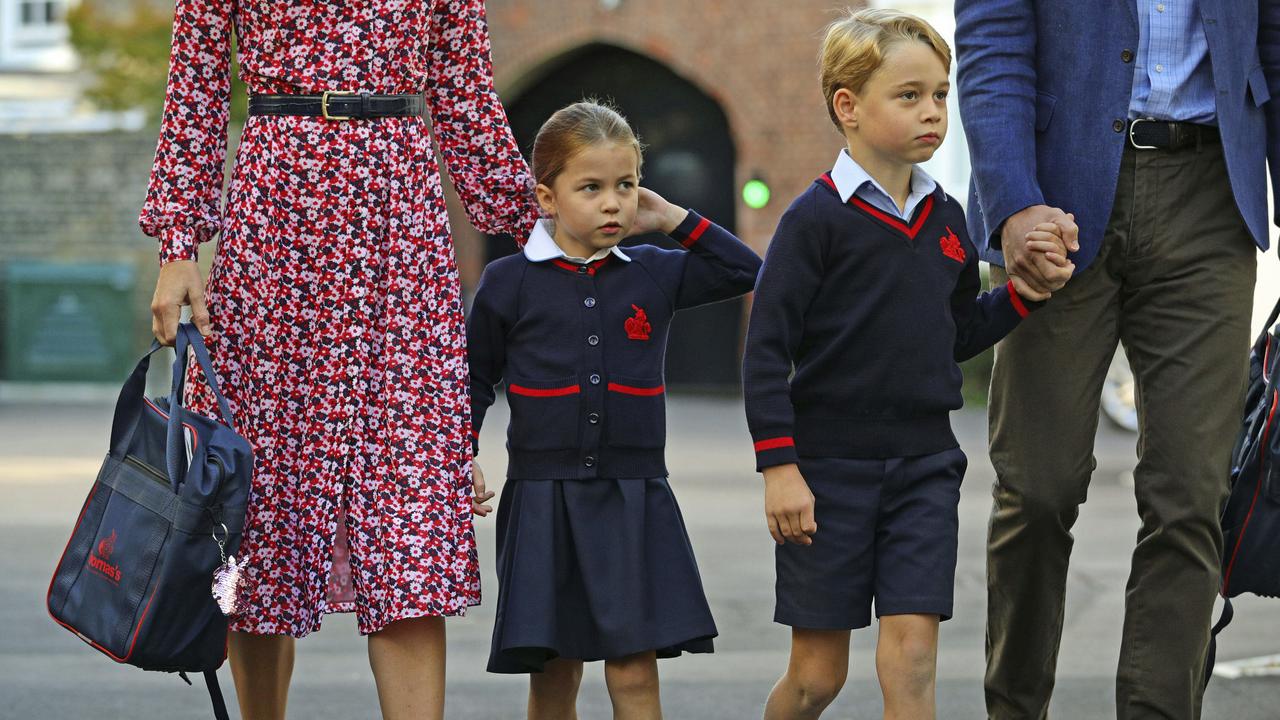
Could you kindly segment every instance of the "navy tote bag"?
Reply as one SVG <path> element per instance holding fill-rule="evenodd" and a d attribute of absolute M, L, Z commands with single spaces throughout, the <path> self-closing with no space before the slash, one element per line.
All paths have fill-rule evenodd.
<path fill-rule="evenodd" d="M 1280 313 L 1280 304 L 1276 305 L 1251 352 L 1249 382 L 1243 426 L 1234 451 L 1230 494 L 1222 515 L 1224 542 L 1221 593 L 1226 599 L 1247 592 L 1263 596 L 1280 597 L 1280 429 L 1276 425 L 1280 391 L 1277 387 L 1280 369 L 1280 342 L 1274 326 Z"/>
<path fill-rule="evenodd" d="M 211 591 L 215 574 L 239 548 L 253 463 L 250 444 L 235 432 L 230 409 L 218 388 L 207 350 L 193 325 L 179 325 L 170 397 L 153 400 L 144 396 L 146 372 L 157 344 L 142 358 L 121 391 L 114 415 L 109 451 L 84 504 L 50 584 L 47 597 L 48 611 L 55 621 L 110 658 L 148 670 L 204 673 L 218 718 L 227 717 L 215 673 L 226 657 L 228 621 Z M 218 401 L 222 423 L 180 407 L 189 354 L 193 353 Z"/>

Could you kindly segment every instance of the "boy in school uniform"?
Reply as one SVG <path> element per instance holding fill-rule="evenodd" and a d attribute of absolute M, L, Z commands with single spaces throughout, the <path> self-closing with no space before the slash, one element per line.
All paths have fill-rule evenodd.
<path fill-rule="evenodd" d="M 781 219 L 758 281 L 744 358 L 746 413 L 765 487 L 766 518 L 776 543 L 776 621 L 793 627 L 790 666 L 769 697 L 766 719 L 816 718 L 835 697 L 847 676 L 850 630 L 870 626 L 873 603 L 880 625 L 876 664 L 887 718 L 933 718 L 938 623 L 952 614 L 959 490 L 967 462 L 950 427 L 949 412 L 962 407 L 960 362 L 995 344 L 1049 296 L 1028 290 L 1017 278 L 981 296 L 977 251 L 967 235 L 962 206 L 915 164 L 929 159 L 945 137 L 950 49 L 933 28 L 914 16 L 891 10 L 862 10 L 830 25 L 821 52 L 821 78 L 831 119 L 847 140 L 833 167 L 796 199 Z M 1073 272 L 1065 250 L 1077 231 L 1070 215 L 1038 226 L 1027 237 L 1043 271 L 1059 289 Z"/>

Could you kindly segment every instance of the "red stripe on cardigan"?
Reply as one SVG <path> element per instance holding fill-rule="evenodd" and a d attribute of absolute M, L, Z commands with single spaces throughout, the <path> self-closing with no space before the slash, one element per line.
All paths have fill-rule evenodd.
<path fill-rule="evenodd" d="M 532 397 L 553 397 L 580 393 L 580 385 L 575 385 L 556 388 L 549 388 L 543 389 L 526 387 L 514 384 L 509 384 L 507 388 L 509 392 L 520 395 Z"/>
<path fill-rule="evenodd" d="M 686 249 L 696 243 L 710 225 L 711 221 L 704 217 L 700 221 L 695 228 L 691 231 L 686 239 L 680 242 Z"/>
<path fill-rule="evenodd" d="M 664 385 L 648 388 L 643 388 L 624 385 L 610 382 L 607 386 L 609 391 L 632 395 L 643 396 L 652 396 L 661 395 L 665 389 Z"/>

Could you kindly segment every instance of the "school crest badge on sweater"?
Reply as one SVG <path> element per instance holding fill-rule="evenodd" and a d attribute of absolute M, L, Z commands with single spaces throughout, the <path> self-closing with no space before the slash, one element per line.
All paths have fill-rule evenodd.
<path fill-rule="evenodd" d="M 628 339 L 633 340 L 641 340 L 645 341 L 649 340 L 652 327 L 643 308 L 632 304 L 635 315 L 626 319 L 624 323 L 624 328 L 627 334 Z"/>
<path fill-rule="evenodd" d="M 943 254 L 955 261 L 965 263 L 966 255 L 964 249 L 958 237 L 951 228 L 947 226 L 947 234 L 941 237 L 940 244 Z"/>

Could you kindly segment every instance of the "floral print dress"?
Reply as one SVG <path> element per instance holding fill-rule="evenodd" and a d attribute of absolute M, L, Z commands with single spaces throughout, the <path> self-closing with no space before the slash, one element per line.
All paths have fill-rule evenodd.
<path fill-rule="evenodd" d="M 325 612 L 356 611 L 360 633 L 373 633 L 399 618 L 459 615 L 481 597 L 470 503 L 470 424 L 463 306 L 432 134 L 473 225 L 485 232 L 525 237 L 538 215 L 529 174 L 493 88 L 483 0 L 177 0 L 168 88 L 157 152 L 140 224 L 146 233 L 159 239 L 161 262 L 195 258 L 199 244 L 221 234 L 206 291 L 216 339 L 210 343 L 216 368 L 240 430 L 255 447 L 255 472 L 241 554 L 249 563 L 245 610 L 231 625 L 238 631 L 302 636 L 318 628 Z M 317 94 L 327 90 L 426 94 L 431 116 L 338 122 L 309 117 L 250 116 L 240 140 L 225 209 L 221 208 L 229 103 L 231 35 L 236 33 L 241 75 L 252 93 Z M 212 400 L 192 382 L 191 407 L 212 411 Z"/>

